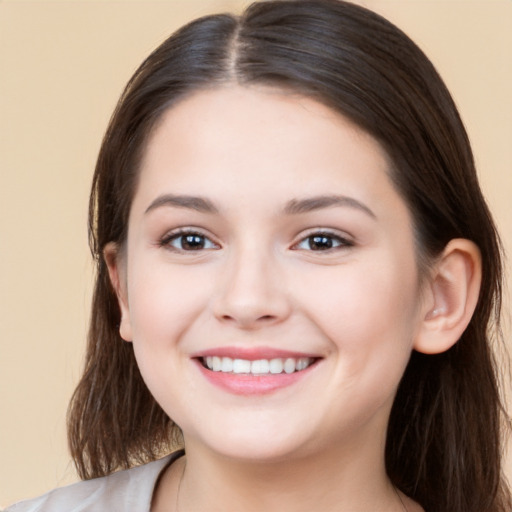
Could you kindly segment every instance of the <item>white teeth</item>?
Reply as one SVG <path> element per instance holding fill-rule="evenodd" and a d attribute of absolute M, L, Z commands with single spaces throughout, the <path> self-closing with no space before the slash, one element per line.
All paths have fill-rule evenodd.
<path fill-rule="evenodd" d="M 214 356 L 213 355 L 212 362 L 212 369 L 215 371 L 221 371 L 222 365 L 222 361 L 220 357 Z"/>
<path fill-rule="evenodd" d="M 270 373 L 273 374 L 278 374 L 283 372 L 283 361 L 280 359 L 274 359 L 270 360 Z"/>
<path fill-rule="evenodd" d="M 312 364 L 314 359 L 305 357 L 301 358 L 285 358 L 287 359 L 275 358 L 270 360 L 264 359 L 251 361 L 242 359 L 233 359 L 228 357 L 208 356 L 202 359 L 206 367 L 213 371 L 218 372 L 241 374 L 253 374 L 257 375 L 286 373 L 290 374 L 295 372 L 304 370 Z"/>
<path fill-rule="evenodd" d="M 291 358 L 288 358 L 284 363 L 284 369 L 285 373 L 289 374 L 294 372 L 296 367 L 295 360 Z"/>
<path fill-rule="evenodd" d="M 260 367 L 259 372 L 263 374 L 268 374 L 270 370 L 270 364 L 268 360 L 262 359 L 264 360 L 259 360 L 259 365 Z M 255 373 L 257 372 L 252 372 Z"/>
<path fill-rule="evenodd" d="M 263 372 L 262 369 L 262 360 L 256 360 L 251 363 L 251 370 L 250 372 L 254 374 L 268 373 L 268 370 L 267 372 Z"/>
<path fill-rule="evenodd" d="M 251 361 L 240 359 L 234 359 L 233 362 L 232 369 L 233 373 L 237 374 L 246 373 L 250 373 L 251 371 Z M 224 358 L 227 359 L 229 358 Z"/>
<path fill-rule="evenodd" d="M 299 371 L 306 369 L 309 365 L 310 364 L 310 360 L 307 358 L 301 358 L 297 360 L 296 365 L 296 370 Z"/>
<path fill-rule="evenodd" d="M 233 368 L 234 362 L 231 358 L 225 357 L 223 357 L 222 360 L 221 371 L 224 372 L 229 372 L 233 371 Z"/>

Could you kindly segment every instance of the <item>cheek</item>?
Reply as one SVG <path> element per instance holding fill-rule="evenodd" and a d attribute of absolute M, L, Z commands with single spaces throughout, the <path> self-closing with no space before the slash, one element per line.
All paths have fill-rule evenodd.
<path fill-rule="evenodd" d="M 182 267 L 178 270 L 167 264 L 158 265 L 153 261 L 143 264 L 133 265 L 129 281 L 128 293 L 130 317 L 132 328 L 134 353 L 142 376 L 151 393 L 164 410 L 177 421 L 182 419 L 180 405 L 183 389 L 194 390 L 195 382 L 188 380 L 189 376 L 184 370 L 188 360 L 183 354 L 184 340 L 191 327 L 208 306 L 208 301 L 212 291 L 206 285 L 211 281 L 198 269 Z"/>
<path fill-rule="evenodd" d="M 331 406 L 336 412 L 333 417 L 351 418 L 355 425 L 361 425 L 378 411 L 383 411 L 382 421 L 387 421 L 387 412 L 394 398 L 395 392 L 410 357 L 417 321 L 417 301 L 416 270 L 405 265 L 362 265 L 357 267 L 333 269 L 333 273 L 327 273 L 320 279 L 304 283 L 305 289 L 315 287 L 316 293 L 308 297 L 310 319 L 329 341 L 331 350 L 332 372 L 325 389 L 326 396 L 342 397 L 338 402 L 334 401 Z"/>
<path fill-rule="evenodd" d="M 130 275 L 128 293 L 130 316 L 133 334 L 133 341 L 135 345 L 151 346 L 155 348 L 163 348 L 178 344 L 184 332 L 204 310 L 212 293 L 207 284 L 212 282 L 203 271 L 190 267 L 182 266 L 178 269 L 174 266 L 153 261 L 149 261 L 144 264 L 134 265 Z"/>
<path fill-rule="evenodd" d="M 390 253 L 379 258 L 369 258 L 350 265 L 328 268 L 321 275 L 317 272 L 309 277 L 305 272 L 301 285 L 302 305 L 306 304 L 310 315 L 314 322 L 332 342 L 333 348 L 341 353 L 347 361 L 350 354 L 356 359 L 374 358 L 389 359 L 400 355 L 407 358 L 411 348 L 417 322 L 418 299 L 417 276 L 415 263 Z"/>

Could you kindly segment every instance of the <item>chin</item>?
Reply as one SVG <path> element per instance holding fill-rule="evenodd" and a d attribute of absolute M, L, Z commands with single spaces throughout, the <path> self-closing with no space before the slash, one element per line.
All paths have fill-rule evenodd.
<path fill-rule="evenodd" d="M 199 433 L 193 436 L 184 435 L 186 449 L 199 443 L 204 448 L 226 458 L 242 461 L 261 463 L 272 463 L 277 462 L 306 454 L 308 442 L 304 432 L 301 428 L 293 429 L 273 428 L 267 429 L 259 423 L 256 428 L 247 427 L 243 428 L 223 428 L 218 423 L 215 428 L 201 434 Z"/>

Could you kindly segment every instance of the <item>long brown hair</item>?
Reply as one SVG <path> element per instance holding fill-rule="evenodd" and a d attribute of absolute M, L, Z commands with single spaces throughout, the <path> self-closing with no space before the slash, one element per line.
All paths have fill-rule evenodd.
<path fill-rule="evenodd" d="M 99 154 L 90 199 L 90 245 L 98 267 L 84 373 L 73 396 L 69 410 L 68 433 L 71 452 L 82 479 L 96 477 L 154 459 L 180 445 L 180 430 L 153 399 L 139 373 L 131 344 L 123 342 L 118 331 L 120 316 L 117 300 L 110 283 L 102 251 L 109 241 L 122 246 L 127 234 L 128 216 L 137 181 L 139 163 L 149 134 L 164 111 L 191 92 L 227 83 L 272 85 L 305 94 L 335 109 L 375 137 L 385 148 L 393 164 L 392 178 L 414 217 L 420 269 L 441 251 L 452 238 L 472 239 L 482 251 L 483 279 L 478 306 L 468 327 L 454 348 L 436 356 L 413 353 L 398 390 L 390 418 L 386 449 L 387 471 L 394 484 L 422 505 L 427 512 L 504 512 L 512 509 L 509 492 L 502 477 L 500 442 L 505 416 L 499 394 L 497 368 L 490 345 L 499 338 L 502 272 L 499 239 L 478 183 L 468 137 L 449 93 L 429 60 L 406 35 L 382 17 L 362 7 L 336 0 L 265 1 L 250 6 L 242 16 L 216 15 L 195 20 L 171 36 L 146 59 L 129 82 L 112 117 Z"/>

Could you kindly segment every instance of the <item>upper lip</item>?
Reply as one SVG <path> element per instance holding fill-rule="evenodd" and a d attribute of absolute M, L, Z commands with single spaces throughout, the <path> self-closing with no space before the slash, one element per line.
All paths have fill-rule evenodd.
<path fill-rule="evenodd" d="M 284 350 L 271 347 L 244 347 L 224 346 L 200 351 L 191 355 L 192 358 L 202 358 L 214 356 L 223 357 L 228 357 L 234 359 L 255 360 L 280 358 L 284 359 L 289 358 L 320 358 L 319 354 Z"/>

